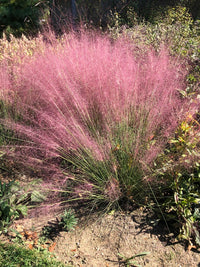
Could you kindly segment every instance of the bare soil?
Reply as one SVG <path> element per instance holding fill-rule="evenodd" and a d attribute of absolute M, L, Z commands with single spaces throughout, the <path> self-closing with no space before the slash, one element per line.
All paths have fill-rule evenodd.
<path fill-rule="evenodd" d="M 51 248 L 53 243 L 53 252 L 60 261 L 73 266 L 104 267 L 126 266 L 125 263 L 118 253 L 127 258 L 143 252 L 148 252 L 148 255 L 134 258 L 134 261 L 141 266 L 156 267 L 196 267 L 200 266 L 200 251 L 186 251 L 184 245 L 174 240 L 172 234 L 167 234 L 167 228 L 163 225 L 159 225 L 155 227 L 146 222 L 147 215 L 144 210 L 139 209 L 129 214 L 125 214 L 105 215 L 101 217 L 90 220 L 86 218 L 80 222 L 74 231 L 70 232 L 57 231 L 56 226 L 60 216 L 54 212 L 54 213 L 35 215 L 35 217 L 22 219 L 15 222 L 15 227 L 21 225 L 23 229 L 36 232 L 40 234 L 43 227 L 48 225 L 54 227 L 54 231 L 50 247 Z"/>

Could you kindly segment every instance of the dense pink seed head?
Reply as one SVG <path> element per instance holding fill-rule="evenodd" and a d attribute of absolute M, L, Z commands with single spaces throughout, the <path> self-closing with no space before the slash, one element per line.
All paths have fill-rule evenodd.
<path fill-rule="evenodd" d="M 90 35 L 84 31 L 78 36 L 72 33 L 64 36 L 60 43 L 52 37 L 51 44 L 41 42 L 42 50 L 15 67 L 14 79 L 9 79 L 9 75 L 5 72 L 4 76 L 0 76 L 1 87 L 7 88 L 16 95 L 14 102 L 22 112 L 23 120 L 12 123 L 12 127 L 25 138 L 29 139 L 29 146 L 26 146 L 26 156 L 45 159 L 59 157 L 67 158 L 72 154 L 92 155 L 95 160 L 100 161 L 108 160 L 114 146 L 119 141 L 116 132 L 120 133 L 120 143 L 139 161 L 144 161 L 150 165 L 165 144 L 168 137 L 172 135 L 179 122 L 183 117 L 188 105 L 180 98 L 178 90 L 184 89 L 184 71 L 179 61 L 171 58 L 166 48 L 162 47 L 159 53 L 151 49 L 138 53 L 138 49 L 127 39 L 111 41 L 108 36 L 104 36 L 94 33 Z"/>

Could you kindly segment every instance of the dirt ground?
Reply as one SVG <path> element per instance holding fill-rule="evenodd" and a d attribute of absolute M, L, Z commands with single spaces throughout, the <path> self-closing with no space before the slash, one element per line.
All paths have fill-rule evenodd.
<path fill-rule="evenodd" d="M 129 266 L 138 266 L 136 265 L 151 267 L 196 267 L 200 266 L 200 251 L 186 251 L 184 245 L 179 243 L 173 238 L 172 234 L 167 234 L 167 228 L 163 225 L 152 226 L 147 219 L 148 215 L 142 210 L 138 209 L 128 215 L 122 214 L 105 215 L 101 217 L 90 220 L 86 218 L 82 219 L 74 231 L 69 232 L 57 231 L 56 226 L 60 216 L 54 212 L 54 215 L 49 212 L 45 214 L 40 211 L 40 215 L 35 213 L 33 218 L 33 213 L 27 218 L 16 221 L 14 227 L 20 227 L 29 231 L 33 231 L 39 234 L 44 226 L 51 226 L 55 231 L 52 238 L 50 247 L 52 252 L 59 260 L 67 264 L 74 266 L 85 267 L 104 267 L 127 266 L 123 258 L 119 256 L 119 253 L 127 258 L 143 252 L 148 252 L 148 255 L 137 257 L 133 260 L 136 264 Z"/>

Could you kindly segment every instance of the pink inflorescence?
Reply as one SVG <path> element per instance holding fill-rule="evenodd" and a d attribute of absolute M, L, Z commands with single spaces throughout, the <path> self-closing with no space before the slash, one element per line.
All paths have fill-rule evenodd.
<path fill-rule="evenodd" d="M 128 133 L 120 137 L 125 140 L 131 139 L 129 148 L 138 159 L 151 163 L 166 142 L 166 138 L 172 134 L 187 108 L 186 104 L 180 99 L 178 90 L 184 87 L 184 73 L 181 65 L 178 61 L 170 57 L 166 48 L 162 47 L 159 53 L 149 49 L 139 55 L 132 42 L 122 38 L 112 42 L 108 36 L 103 36 L 96 33 L 90 34 L 83 31 L 77 35 L 72 33 L 64 36 L 59 43 L 56 39 L 52 40 L 51 45 L 43 42 L 41 52 L 24 61 L 20 66 L 16 66 L 15 79 L 8 79 L 7 74 L 0 76 L 1 89 L 3 84 L 17 96 L 13 101 L 22 112 L 23 119 L 11 123 L 13 129 L 17 131 L 28 143 L 24 157 L 37 157 L 41 160 L 58 157 L 67 158 L 74 154 L 86 154 L 98 161 L 103 161 L 108 159 L 117 127 L 124 123 L 133 130 L 134 138 Z M 111 179 L 106 190 L 111 199 L 120 193 L 116 184 Z M 144 147 L 144 140 L 154 140 Z M 9 81 L 2 81 L 4 77 Z"/>
<path fill-rule="evenodd" d="M 75 197 L 87 199 L 91 194 L 93 190 L 93 185 L 90 183 L 87 182 L 83 183 L 79 185 L 77 185 L 74 189 L 74 193 Z"/>
<path fill-rule="evenodd" d="M 122 195 L 119 183 L 119 181 L 112 177 L 107 183 L 105 190 L 105 195 L 108 199 L 110 201 L 115 201 L 119 200 L 119 199 L 121 196 Z"/>

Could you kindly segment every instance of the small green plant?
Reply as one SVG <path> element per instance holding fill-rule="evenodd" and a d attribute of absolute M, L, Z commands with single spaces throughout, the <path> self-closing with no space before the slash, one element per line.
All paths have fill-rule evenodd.
<path fill-rule="evenodd" d="M 43 201 L 46 197 L 38 191 L 34 189 L 31 192 L 28 186 L 28 188 L 21 188 L 19 183 L 14 180 L 11 181 L 7 183 L 5 181 L 4 183 L 0 181 L 0 233 L 2 232 L 6 232 L 8 227 L 12 224 L 13 221 L 21 216 L 25 216 L 27 214 L 28 206 L 27 208 L 28 203 L 35 203 Z M 31 185 L 34 186 L 34 184 Z"/>
<path fill-rule="evenodd" d="M 42 232 L 41 239 L 46 241 L 46 240 L 50 238 L 52 234 L 53 231 L 54 233 L 54 228 L 50 226 L 46 225 L 48 226 L 44 226 L 42 230 Z"/>
<path fill-rule="evenodd" d="M 141 257 L 149 254 L 149 252 L 143 252 L 138 254 L 131 256 L 133 257 L 126 257 L 123 255 L 119 253 L 118 254 L 120 261 L 120 263 L 122 263 L 127 267 L 135 266 L 136 267 L 141 267 L 141 265 L 140 265 L 135 261 L 131 261 L 137 257 Z"/>
<path fill-rule="evenodd" d="M 7 182 L 2 183 L 0 180 L 0 234 L 2 231 L 6 231 L 7 227 L 17 218 L 21 216 L 19 215 L 25 216 L 27 213 L 27 206 L 22 203 L 24 199 L 24 195 L 20 195 L 19 185 L 13 180 L 13 181 L 6 183 Z"/>
<path fill-rule="evenodd" d="M 78 222 L 78 220 L 75 216 L 74 212 L 70 209 L 69 210 L 65 210 L 63 215 L 61 217 L 60 225 L 65 231 L 69 231 L 74 230 L 74 229 Z"/>

